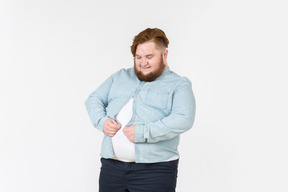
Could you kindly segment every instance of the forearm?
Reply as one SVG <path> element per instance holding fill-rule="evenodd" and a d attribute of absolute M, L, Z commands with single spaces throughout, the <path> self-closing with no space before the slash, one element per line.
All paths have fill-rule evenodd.
<path fill-rule="evenodd" d="M 146 142 L 150 143 L 157 142 L 170 139 L 177 136 L 191 128 L 194 122 L 196 105 L 195 104 L 195 99 L 192 90 L 191 86 L 187 85 L 177 91 L 173 99 L 173 105 L 172 110 L 170 115 L 164 118 L 154 122 L 150 122 L 145 124 L 141 124 L 135 123 L 135 143 L 140 142 Z"/>
<path fill-rule="evenodd" d="M 111 86 L 113 82 L 113 76 L 110 76 L 105 82 L 98 87 L 95 91 L 91 93 L 85 102 L 85 105 L 90 119 L 94 127 L 95 127 L 101 131 L 103 131 L 104 124 L 105 122 L 108 118 L 106 115 L 106 108 L 108 105 L 108 97 Z"/>
<path fill-rule="evenodd" d="M 103 131 L 104 124 L 105 122 L 108 118 L 106 115 L 106 107 L 99 95 L 97 95 L 97 91 L 93 91 L 95 92 L 91 93 L 85 102 L 85 104 L 90 120 L 94 127 L 100 130 L 101 131 Z"/>
<path fill-rule="evenodd" d="M 179 135 L 183 133 L 191 128 L 194 122 L 194 113 L 189 116 L 187 116 L 183 114 L 172 114 L 169 116 L 158 121 L 145 124 L 135 124 L 135 143 L 140 142 L 154 143 L 157 142 L 164 140 L 168 140 Z M 194 111 L 195 110 L 191 109 L 191 114 L 193 110 Z"/>

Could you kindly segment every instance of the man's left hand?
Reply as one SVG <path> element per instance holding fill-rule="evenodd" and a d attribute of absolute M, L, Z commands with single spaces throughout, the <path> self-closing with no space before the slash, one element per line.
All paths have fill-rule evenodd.
<path fill-rule="evenodd" d="M 133 144 L 135 140 L 135 126 L 133 123 L 132 125 L 128 127 L 124 127 L 123 130 L 124 135 L 128 138 L 128 140 L 132 142 Z"/>

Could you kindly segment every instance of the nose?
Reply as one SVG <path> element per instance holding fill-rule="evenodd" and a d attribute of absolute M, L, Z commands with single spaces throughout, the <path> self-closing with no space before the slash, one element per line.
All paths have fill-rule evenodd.
<path fill-rule="evenodd" d="M 147 61 L 144 57 L 144 59 L 141 59 L 140 64 L 141 66 L 145 66 L 148 65 L 148 59 Z"/>

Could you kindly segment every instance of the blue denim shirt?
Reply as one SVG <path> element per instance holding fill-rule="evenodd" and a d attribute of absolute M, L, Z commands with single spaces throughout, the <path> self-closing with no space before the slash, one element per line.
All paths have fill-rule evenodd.
<path fill-rule="evenodd" d="M 135 124 L 135 154 L 137 163 L 152 163 L 165 161 L 178 154 L 178 147 L 180 134 L 190 129 L 193 125 L 195 114 L 195 101 L 190 81 L 186 77 L 182 77 L 171 71 L 168 67 L 154 82 L 145 82 L 138 80 L 133 68 L 126 69 L 122 69 L 111 76 L 91 94 L 89 96 L 85 103 L 92 124 L 98 129 L 103 132 L 104 122 L 109 118 L 115 119 L 122 107 L 134 96 L 133 111 L 133 115 L 127 126 Z M 101 150 L 101 157 L 106 158 L 114 158 L 112 142 L 112 138 L 104 134 Z"/>

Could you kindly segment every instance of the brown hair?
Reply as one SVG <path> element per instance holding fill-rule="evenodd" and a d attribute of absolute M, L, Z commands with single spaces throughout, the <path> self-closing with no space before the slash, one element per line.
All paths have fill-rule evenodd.
<path fill-rule="evenodd" d="M 132 46 L 131 47 L 131 51 L 134 57 L 135 57 L 136 50 L 138 45 L 144 43 L 148 41 L 152 41 L 155 42 L 156 45 L 161 48 L 163 47 L 168 48 L 169 41 L 165 34 L 161 29 L 155 28 L 148 28 L 146 29 L 138 34 L 138 35 L 134 37 Z"/>

